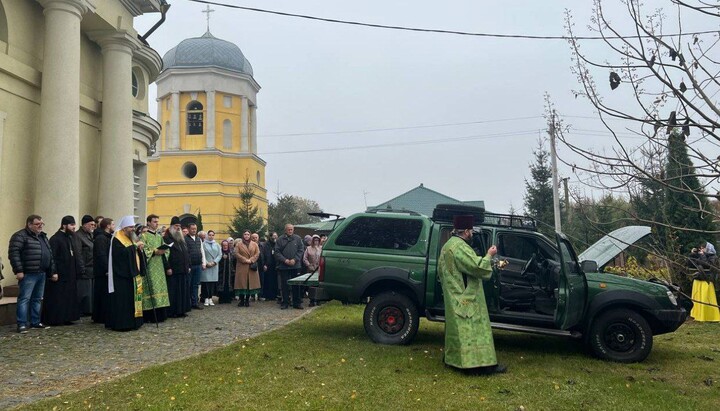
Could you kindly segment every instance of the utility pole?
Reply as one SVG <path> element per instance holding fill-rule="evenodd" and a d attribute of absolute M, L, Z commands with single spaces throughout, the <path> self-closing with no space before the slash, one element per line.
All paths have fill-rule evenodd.
<path fill-rule="evenodd" d="M 552 181 L 553 193 L 554 218 L 555 222 L 555 230 L 557 233 L 561 233 L 561 221 L 560 210 L 559 187 L 557 167 L 556 138 L 556 125 L 555 112 L 553 109 L 550 114 L 549 127 L 548 131 L 550 136 L 551 154 Z"/>
<path fill-rule="evenodd" d="M 569 223 L 571 221 L 572 217 L 572 207 L 570 206 L 568 185 L 569 177 L 565 177 L 567 178 L 563 178 L 564 191 L 565 199 L 566 215 Z"/>

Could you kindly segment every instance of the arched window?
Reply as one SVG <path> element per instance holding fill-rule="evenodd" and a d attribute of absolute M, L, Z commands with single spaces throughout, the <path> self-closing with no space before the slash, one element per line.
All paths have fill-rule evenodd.
<path fill-rule="evenodd" d="M 227 119 L 223 121 L 223 148 L 228 149 L 232 149 L 232 124 L 230 120 Z"/>
<path fill-rule="evenodd" d="M 203 135 L 203 106 L 200 102 L 196 101 L 191 101 L 187 106 L 187 135 Z"/>

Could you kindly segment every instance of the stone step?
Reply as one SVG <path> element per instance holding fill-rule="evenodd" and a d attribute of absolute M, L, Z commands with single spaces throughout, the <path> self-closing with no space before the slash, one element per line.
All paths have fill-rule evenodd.
<path fill-rule="evenodd" d="M 3 287 L 3 295 L 6 297 L 18 297 L 19 295 L 19 289 L 18 285 L 11 285 Z"/>
<path fill-rule="evenodd" d="M 17 297 L 5 297 L 0 300 L 0 325 L 10 325 L 16 323 L 16 307 Z"/>

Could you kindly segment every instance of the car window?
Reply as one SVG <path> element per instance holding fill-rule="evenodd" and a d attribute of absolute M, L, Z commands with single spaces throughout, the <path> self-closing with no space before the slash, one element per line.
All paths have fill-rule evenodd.
<path fill-rule="evenodd" d="M 542 241 L 538 238 L 532 236 L 509 234 L 501 234 L 497 245 L 499 254 L 504 257 L 513 258 L 523 260 L 529 260 L 533 254 L 540 254 L 546 259 L 557 260 L 556 253 L 550 246 Z"/>
<path fill-rule="evenodd" d="M 418 219 L 404 219 L 369 217 L 359 217 L 351 221 L 348 225 L 338 237 L 334 243 L 341 246 L 351 246 L 355 247 L 406 250 L 417 244 L 423 227 L 422 221 Z"/>
<path fill-rule="evenodd" d="M 490 246 L 494 245 L 492 242 L 492 232 L 489 230 L 482 230 L 482 236 L 485 248 L 489 248 Z"/>

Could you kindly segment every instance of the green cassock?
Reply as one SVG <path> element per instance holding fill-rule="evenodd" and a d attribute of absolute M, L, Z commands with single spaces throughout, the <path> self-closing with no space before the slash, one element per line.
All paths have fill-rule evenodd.
<path fill-rule="evenodd" d="M 439 258 L 438 273 L 443 290 L 445 309 L 445 364 L 462 369 L 497 365 L 497 361 L 482 281 L 491 277 L 492 269 L 490 256 L 478 257 L 473 250 L 462 238 L 452 236 L 443 247 Z M 467 287 L 464 282 L 463 274 L 467 277 Z"/>
<path fill-rule="evenodd" d="M 153 307 L 157 308 L 168 307 L 170 304 L 168 294 L 167 283 L 165 271 L 166 269 L 165 264 L 161 255 L 154 255 L 155 250 L 164 243 L 161 234 L 146 232 L 140 237 L 145 245 L 143 251 L 147 259 L 147 274 L 143 279 L 143 310 L 152 310 Z M 165 252 L 166 259 L 170 251 Z"/>

